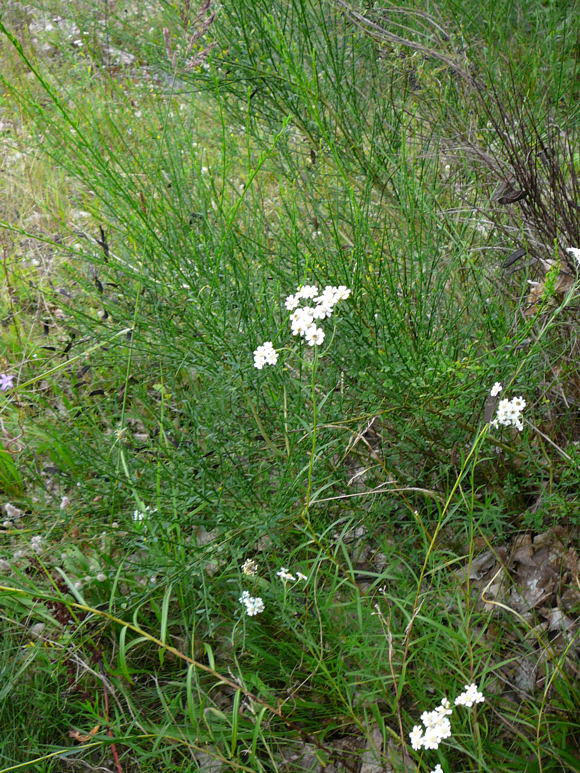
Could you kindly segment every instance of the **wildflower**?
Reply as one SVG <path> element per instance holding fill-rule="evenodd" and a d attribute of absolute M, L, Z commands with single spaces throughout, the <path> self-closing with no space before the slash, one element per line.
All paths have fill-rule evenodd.
<path fill-rule="evenodd" d="M 315 306 L 312 312 L 313 319 L 321 320 L 331 316 L 333 309 L 332 305 L 326 302 L 322 302 Z"/>
<path fill-rule="evenodd" d="M 443 698 L 440 705 L 434 710 L 429 712 L 423 712 L 421 719 L 423 723 L 424 731 L 419 725 L 415 726 L 410 734 L 411 745 L 414 750 L 425 749 L 437 749 L 441 741 L 451 736 L 451 725 L 448 716 L 452 714 L 452 709 L 449 701 L 445 698 Z"/>
<path fill-rule="evenodd" d="M 443 768 L 442 770 L 441 764 L 437 764 L 433 770 L 429 773 L 443 773 Z"/>
<path fill-rule="evenodd" d="M 327 285 L 319 296 L 314 300 L 318 304 L 325 304 L 334 307 L 339 301 L 348 299 L 352 291 L 344 285 L 338 286 L 338 287 Z"/>
<path fill-rule="evenodd" d="M 490 397 L 495 397 L 502 391 L 503 387 L 501 383 L 499 382 L 495 382 L 490 392 Z"/>
<path fill-rule="evenodd" d="M 412 748 L 417 751 L 423 747 L 423 732 L 421 726 L 417 725 L 413 727 L 413 728 L 409 736 Z"/>
<path fill-rule="evenodd" d="M 6 391 L 14 387 L 14 374 L 0 373 L 0 391 Z"/>
<path fill-rule="evenodd" d="M 285 308 L 290 311 L 292 311 L 298 307 L 300 300 L 297 295 L 288 295 L 285 301 Z"/>
<path fill-rule="evenodd" d="M 104 582 L 106 579 L 106 575 L 103 573 L 101 572 L 96 575 L 96 580 L 100 582 Z"/>
<path fill-rule="evenodd" d="M 313 285 L 312 286 L 304 285 L 298 289 L 296 294 L 296 298 L 303 299 L 311 299 L 315 298 L 318 294 L 318 287 Z"/>
<path fill-rule="evenodd" d="M 4 508 L 5 512 L 9 520 L 15 520 L 23 516 L 23 511 L 9 503 L 5 503 Z"/>
<path fill-rule="evenodd" d="M 483 702 L 485 699 L 482 693 L 478 691 L 476 684 L 474 683 L 464 686 L 464 692 L 457 697 L 454 702 L 456 706 L 461 705 L 471 708 L 474 704 Z"/>
<path fill-rule="evenodd" d="M 30 545 L 32 550 L 36 553 L 40 553 L 42 549 L 42 536 L 37 535 L 37 536 L 32 536 Z"/>
<path fill-rule="evenodd" d="M 254 352 L 254 366 L 258 369 L 262 369 L 265 364 L 275 365 L 278 360 L 278 354 L 270 341 L 266 341 L 263 345 L 259 346 Z"/>
<path fill-rule="evenodd" d="M 296 575 L 297 579 L 303 581 L 307 581 L 308 579 L 308 577 L 302 573 L 298 571 L 297 570 Z"/>
<path fill-rule="evenodd" d="M 144 506 L 143 510 L 135 509 L 132 517 L 135 522 L 139 522 L 143 520 L 156 511 L 156 509 L 153 509 L 149 506 Z"/>
<path fill-rule="evenodd" d="M 521 397 L 516 397 L 511 400 L 507 399 L 500 400 L 495 417 L 491 423 L 492 427 L 496 428 L 500 426 L 515 426 L 519 431 L 523 430 L 522 412 L 526 405 L 526 401 Z"/>
<path fill-rule="evenodd" d="M 310 346 L 319 345 L 323 343 L 325 337 L 325 333 L 322 329 L 312 325 L 306 330 L 305 337 L 306 342 Z"/>
<path fill-rule="evenodd" d="M 293 312 L 293 313 L 290 317 L 292 335 L 300 335 L 304 336 L 310 327 L 312 327 L 313 317 L 312 309 L 308 308 L 300 308 Z"/>
<path fill-rule="evenodd" d="M 238 601 L 245 606 L 248 616 L 254 616 L 262 612 L 265 607 L 263 601 L 260 597 L 251 597 L 248 591 L 243 591 Z"/>
<path fill-rule="evenodd" d="M 334 295 L 336 301 L 346 300 L 350 297 L 352 290 L 343 285 L 336 287 Z"/>
<path fill-rule="evenodd" d="M 437 749 L 441 741 L 451 736 L 451 727 L 449 719 L 443 717 L 436 723 L 426 727 L 426 728 L 423 740 L 423 747 L 426 749 Z"/>
<path fill-rule="evenodd" d="M 63 510 L 67 508 L 70 503 L 70 501 L 69 497 L 65 496 L 63 496 L 60 503 L 60 509 Z"/>
<path fill-rule="evenodd" d="M 249 576 L 253 576 L 256 575 L 258 567 L 256 561 L 253 559 L 248 559 L 242 564 L 241 569 L 242 573 Z"/>
<path fill-rule="evenodd" d="M 284 581 L 291 581 L 295 582 L 296 581 L 296 577 L 295 577 L 290 573 L 288 571 L 285 567 L 281 567 L 279 571 L 276 573 L 278 577 Z"/>

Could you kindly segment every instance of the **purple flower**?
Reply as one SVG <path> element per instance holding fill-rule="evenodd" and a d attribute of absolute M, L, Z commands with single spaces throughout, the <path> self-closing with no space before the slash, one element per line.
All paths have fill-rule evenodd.
<path fill-rule="evenodd" d="M 0 373 L 0 391 L 6 391 L 14 387 L 14 375 L 5 373 Z"/>

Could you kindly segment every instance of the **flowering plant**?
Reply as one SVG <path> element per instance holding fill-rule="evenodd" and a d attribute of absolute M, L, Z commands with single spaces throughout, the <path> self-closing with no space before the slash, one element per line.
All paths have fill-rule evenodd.
<path fill-rule="evenodd" d="M 319 346 L 325 341 L 325 331 L 315 323 L 331 317 L 337 303 L 348 298 L 352 291 L 344 285 L 336 286 L 327 285 L 320 294 L 317 285 L 305 285 L 298 288 L 295 294 L 288 295 L 285 301 L 285 307 L 290 313 L 290 326 L 292 335 L 302 337 L 309 347 Z M 275 365 L 278 360 L 278 353 L 274 348 L 272 342 L 267 341 L 254 350 L 254 366 L 258 369 L 262 369 L 265 364 Z M 313 301 L 314 305 L 302 305 L 302 301 L 309 301 Z"/>

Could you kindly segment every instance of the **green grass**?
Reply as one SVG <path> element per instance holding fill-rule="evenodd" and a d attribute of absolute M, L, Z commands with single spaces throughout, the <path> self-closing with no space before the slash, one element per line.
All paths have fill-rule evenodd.
<path fill-rule="evenodd" d="M 574 308 L 578 286 L 565 251 L 578 234 L 561 197 L 556 240 L 547 241 L 522 204 L 501 209 L 491 198 L 499 178 L 479 150 L 505 168 L 511 159 L 493 121 L 508 106 L 523 133 L 549 143 L 554 123 L 571 139 L 574 125 L 571 3 L 423 2 L 394 17 L 407 28 L 404 34 L 375 9 L 370 20 L 472 68 L 472 83 L 436 58 L 372 38 L 334 2 L 225 0 L 205 33 L 187 46 L 207 15 L 182 3 L 159 2 L 140 15 L 132 3 L 98 4 L 79 0 L 63 11 L 61 3 L 10 9 L 2 20 L 0 117 L 18 130 L 0 134 L 7 206 L 2 218 L 3 270 L 1 371 L 16 374 L 17 386 L 0 394 L 2 496 L 23 514 L 3 528 L 0 569 L 2 634 L 0 771 L 85 769 L 144 771 L 245 770 L 253 771 L 358 770 L 380 738 L 377 769 L 553 772 L 575 769 L 574 628 L 550 629 L 543 611 L 516 602 L 514 564 L 502 595 L 471 570 L 482 553 L 516 549 L 514 539 L 560 527 L 566 549 L 574 525 L 577 454 L 574 443 Z M 353 293 L 324 324 L 325 345 L 311 350 L 290 335 L 284 298 L 305 283 L 347 285 Z M 453 736 L 434 751 L 413 752 L 407 736 L 422 714 L 475 681 L 487 698 L 478 708 L 453 711 Z M 490 429 L 489 391 L 495 380 L 527 400 L 524 431 Z M 571 621 L 569 566 L 563 558 L 556 611 Z M 277 366 L 254 369 L 252 351 L 268 339 L 280 353 Z M 522 242 L 537 259 L 509 274 L 500 264 Z M 262 614 L 247 617 L 238 599 L 243 589 L 265 601 Z M 276 574 L 282 566 L 309 579 L 285 584 Z M 528 281 L 544 283 L 533 306 Z M 242 574 L 245 560 L 256 559 L 257 575 Z M 539 669 L 526 687 L 522 663 Z M 208 67 L 187 64 L 201 50 Z M 444 39 L 424 11 L 450 33 Z M 557 156 L 568 185 L 567 158 Z"/>

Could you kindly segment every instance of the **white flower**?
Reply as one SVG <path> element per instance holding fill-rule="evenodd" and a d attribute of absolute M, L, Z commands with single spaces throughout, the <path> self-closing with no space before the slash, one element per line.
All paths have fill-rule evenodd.
<path fill-rule="evenodd" d="M 281 567 L 279 571 L 276 573 L 278 577 L 284 581 L 291 581 L 295 582 L 296 581 L 296 577 L 295 577 L 290 573 L 288 571 L 285 567 Z"/>
<path fill-rule="evenodd" d="M 275 365 L 278 360 L 278 354 L 273 347 L 272 342 L 267 341 L 262 345 L 257 347 L 253 354 L 254 356 L 254 366 L 258 369 L 262 369 L 265 364 Z"/>
<path fill-rule="evenodd" d="M 451 704 L 447 698 L 443 698 L 440 705 L 434 710 L 429 712 L 423 712 L 421 719 L 423 723 L 424 730 L 418 725 L 414 727 L 410 737 L 412 747 L 416 750 L 423 748 L 426 749 L 437 749 L 441 741 L 451 736 L 451 725 L 448 716 L 452 714 Z"/>
<path fill-rule="evenodd" d="M 429 773 L 443 773 L 443 770 L 440 764 L 437 764 L 433 770 Z"/>
<path fill-rule="evenodd" d="M 325 334 L 322 329 L 313 325 L 307 329 L 304 336 L 306 341 L 309 346 L 320 345 L 324 342 Z"/>
<path fill-rule="evenodd" d="M 316 304 L 322 304 L 330 306 L 332 308 L 337 301 L 335 294 L 336 288 L 332 286 L 327 285 L 319 296 L 314 299 Z"/>
<path fill-rule="evenodd" d="M 291 328 L 292 334 L 304 336 L 307 330 L 312 326 L 313 318 L 313 310 L 308 307 L 296 309 L 290 316 Z"/>
<path fill-rule="evenodd" d="M 23 511 L 9 503 L 6 503 L 4 506 L 5 512 L 9 520 L 15 520 L 19 518 L 23 515 Z"/>
<path fill-rule="evenodd" d="M 409 736 L 412 748 L 417 751 L 423 747 L 423 732 L 420 726 L 414 726 Z"/>
<path fill-rule="evenodd" d="M 476 683 L 473 683 L 469 685 L 465 685 L 464 692 L 457 697 L 454 702 L 456 706 L 461 705 L 471 708 L 475 703 L 482 703 L 485 699 L 482 693 L 478 691 Z"/>
<path fill-rule="evenodd" d="M 288 295 L 285 301 L 285 308 L 290 311 L 292 311 L 298 307 L 300 300 L 297 295 Z"/>
<path fill-rule="evenodd" d="M 351 294 L 352 290 L 343 285 L 336 287 L 334 295 L 336 301 L 347 300 Z"/>
<path fill-rule="evenodd" d="M 318 287 L 313 285 L 312 286 L 304 285 L 297 290 L 296 297 L 300 299 L 312 299 L 318 295 Z"/>
<path fill-rule="evenodd" d="M 572 247 L 566 249 L 566 250 L 570 255 L 576 259 L 576 260 L 580 265 L 580 249 Z"/>
<path fill-rule="evenodd" d="M 312 315 L 313 319 L 317 319 L 321 320 L 331 316 L 333 311 L 333 307 L 330 303 L 326 302 L 320 302 L 313 310 Z"/>
<path fill-rule="evenodd" d="M 313 319 L 313 309 L 309 307 L 303 307 L 295 310 L 290 316 L 290 320 L 291 324 L 305 321 L 306 324 L 311 324 Z"/>
<path fill-rule="evenodd" d="M 521 397 L 516 397 L 511 400 L 507 399 L 500 400 L 496 413 L 496 416 L 491 423 L 492 427 L 496 428 L 499 426 L 515 426 L 519 431 L 523 430 L 522 412 L 526 405 L 525 400 Z"/>
<path fill-rule="evenodd" d="M 501 383 L 499 382 L 495 382 L 490 392 L 490 397 L 495 397 L 502 391 L 503 387 Z"/>
<path fill-rule="evenodd" d="M 103 582 L 106 580 L 106 576 L 103 572 L 99 573 L 96 576 L 97 581 L 102 582 Z"/>
<path fill-rule="evenodd" d="M 451 727 L 449 719 L 443 717 L 435 724 L 426 727 L 425 733 L 423 739 L 423 747 L 426 749 L 437 749 L 441 741 L 451 736 Z"/>
<path fill-rule="evenodd" d="M 299 571 L 297 571 L 296 574 L 297 579 L 303 581 L 307 581 L 308 579 L 308 577 Z"/>
<path fill-rule="evenodd" d="M 258 567 L 256 561 L 253 559 L 248 559 L 241 565 L 241 570 L 243 574 L 250 576 L 256 575 Z"/>
<path fill-rule="evenodd" d="M 32 550 L 37 553 L 40 553 L 42 549 L 42 536 L 37 535 L 37 536 L 32 536 L 30 545 Z"/>
<path fill-rule="evenodd" d="M 238 601 L 245 606 L 248 616 L 254 616 L 262 612 L 265 607 L 263 601 L 260 597 L 251 597 L 248 591 L 243 591 Z"/>

